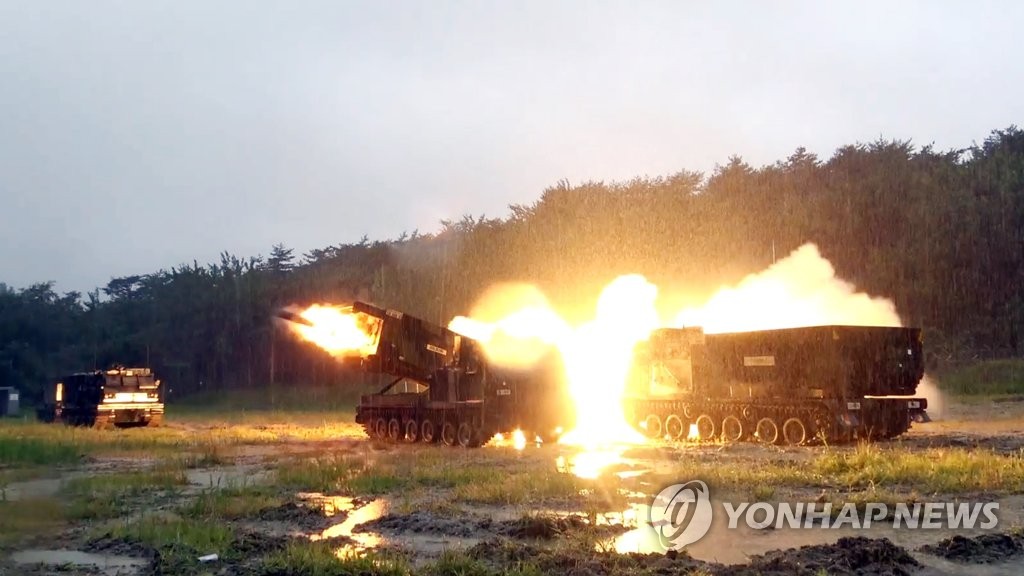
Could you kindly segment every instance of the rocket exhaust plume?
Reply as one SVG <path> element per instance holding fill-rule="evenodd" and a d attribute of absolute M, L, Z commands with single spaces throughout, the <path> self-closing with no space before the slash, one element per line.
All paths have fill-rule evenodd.
<path fill-rule="evenodd" d="M 284 308 L 275 312 L 275 317 L 286 321 L 288 329 L 299 338 L 315 344 L 336 358 L 343 359 L 368 356 L 375 353 L 379 338 L 380 320 L 371 316 L 354 311 L 352 306 L 340 306 L 315 304 L 303 309 L 292 307 Z"/>

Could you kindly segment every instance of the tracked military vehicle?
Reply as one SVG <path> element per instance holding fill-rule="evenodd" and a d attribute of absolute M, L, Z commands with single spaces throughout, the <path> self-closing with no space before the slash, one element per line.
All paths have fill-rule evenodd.
<path fill-rule="evenodd" d="M 69 425 L 105 427 L 111 425 L 119 427 L 158 425 L 163 422 L 164 404 L 161 397 L 160 382 L 149 368 L 130 368 L 116 367 L 109 370 L 78 373 L 65 376 L 46 391 L 43 405 L 37 412 L 39 419 L 48 422 L 62 422 Z"/>
<path fill-rule="evenodd" d="M 834 442 L 887 439 L 906 432 L 913 421 L 927 420 L 927 399 L 913 397 L 924 372 L 921 331 L 909 328 L 841 326 L 812 327 L 706 335 L 698 328 L 656 330 L 637 350 L 626 405 L 627 420 L 651 437 L 751 440 L 796 445 L 816 441 Z"/>
<path fill-rule="evenodd" d="M 348 312 L 356 316 L 358 326 L 370 336 L 371 344 L 362 348 L 360 365 L 365 371 L 391 376 L 390 382 L 376 393 L 362 396 L 357 408 L 356 422 L 362 424 L 369 437 L 391 442 L 422 443 L 440 442 L 451 446 L 478 447 L 497 434 L 522 430 L 530 440 L 537 437 L 550 442 L 574 424 L 560 362 L 554 353 L 536 369 L 521 371 L 499 369 L 489 363 L 479 342 L 445 328 L 395 310 L 383 309 L 357 301 Z M 292 313 L 282 312 L 278 316 L 293 322 L 303 322 Z"/>

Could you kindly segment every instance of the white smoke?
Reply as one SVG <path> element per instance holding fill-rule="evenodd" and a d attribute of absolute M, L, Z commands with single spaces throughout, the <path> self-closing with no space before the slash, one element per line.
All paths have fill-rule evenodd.
<path fill-rule="evenodd" d="M 893 302 L 887 298 L 872 296 L 860 291 L 851 283 L 838 277 L 832 264 L 822 256 L 816 245 L 809 243 L 803 245 L 784 258 L 763 271 L 749 275 L 732 287 L 723 287 L 702 306 L 683 310 L 676 318 L 675 326 L 701 326 L 706 333 L 736 332 L 824 325 L 888 326 L 898 327 L 903 325 Z M 933 380 L 926 374 L 919 384 L 915 396 L 927 398 L 929 416 L 935 419 L 941 418 L 945 408 L 943 396 Z"/>
<path fill-rule="evenodd" d="M 930 418 L 934 420 L 942 419 L 945 414 L 946 407 L 944 397 L 937 384 L 930 376 L 926 374 L 918 385 L 915 396 L 926 398 L 928 405 L 927 412 Z"/>
<path fill-rule="evenodd" d="M 734 332 L 834 324 L 847 325 L 902 326 L 893 301 L 860 292 L 850 283 L 836 276 L 834 267 L 828 260 L 822 257 L 816 245 L 807 243 L 765 270 L 745 277 L 736 286 L 720 288 L 702 307 L 685 309 L 676 317 L 675 326 L 701 326 L 708 333 Z"/>

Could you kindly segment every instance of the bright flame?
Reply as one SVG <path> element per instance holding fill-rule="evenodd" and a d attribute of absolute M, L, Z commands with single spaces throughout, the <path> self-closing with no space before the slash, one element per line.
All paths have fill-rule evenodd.
<path fill-rule="evenodd" d="M 699 441 L 700 437 L 699 428 L 696 423 L 690 423 L 689 428 L 687 436 L 687 440 L 695 441 Z"/>
<path fill-rule="evenodd" d="M 630 427 L 623 417 L 622 404 L 634 346 L 645 339 L 660 324 L 655 306 L 657 288 L 640 275 L 626 275 L 616 279 L 604 289 L 598 301 L 595 318 L 573 329 L 553 310 L 535 287 L 518 284 L 499 286 L 489 291 L 475 308 L 472 317 L 456 317 L 448 326 L 454 331 L 481 341 L 490 360 L 500 365 L 531 366 L 553 345 L 561 352 L 576 415 L 576 428 L 563 436 L 561 442 L 592 448 L 620 442 L 644 443 L 643 436 Z"/>
<path fill-rule="evenodd" d="M 519 368 L 529 367 L 535 364 L 555 345 L 566 337 L 570 328 L 551 307 L 538 288 L 526 284 L 500 284 L 489 289 L 473 309 L 470 317 L 458 316 L 449 323 L 449 329 L 484 343 L 488 359 L 497 365 Z"/>
<path fill-rule="evenodd" d="M 536 288 L 522 285 L 504 285 L 491 290 L 475 308 L 472 317 L 456 317 L 448 326 L 452 330 L 482 342 L 489 359 L 500 366 L 532 366 L 553 346 L 560 350 L 568 381 L 568 389 L 574 403 L 576 427 L 560 438 L 561 443 L 578 445 L 586 450 L 573 458 L 573 471 L 580 477 L 594 478 L 606 467 L 621 460 L 622 451 L 608 448 L 621 443 L 642 443 L 646 440 L 624 420 L 622 404 L 635 345 L 647 339 L 651 331 L 660 325 L 655 306 L 657 288 L 640 275 L 626 275 L 615 279 L 601 293 L 594 319 L 579 326 L 571 327 L 554 311 Z M 514 436 L 517 449 L 527 441 L 520 430 Z"/>
<path fill-rule="evenodd" d="M 576 428 L 564 435 L 559 442 L 581 446 L 585 450 L 574 458 L 573 469 L 579 476 L 594 477 L 603 469 L 621 459 L 621 452 L 612 448 L 627 443 L 643 443 L 646 439 L 624 420 L 622 404 L 636 344 L 647 340 L 653 330 L 663 326 L 698 326 L 708 333 L 786 328 L 833 324 L 888 326 L 902 325 L 892 301 L 858 292 L 853 285 L 837 277 L 833 267 L 813 244 L 806 244 L 762 272 L 749 275 L 733 287 L 723 287 L 701 306 L 683 309 L 670 324 L 661 322 L 655 306 L 658 288 L 639 275 L 624 275 L 611 282 L 601 293 L 593 320 L 571 327 L 550 306 L 538 288 L 522 284 L 506 284 L 490 289 L 469 317 L 456 317 L 449 326 L 452 330 L 483 342 L 489 359 L 497 364 L 525 367 L 535 364 L 552 345 L 561 353 L 576 414 Z M 688 439 L 699 440 L 699 431 L 691 424 Z"/>
<path fill-rule="evenodd" d="M 783 259 L 761 272 L 749 275 L 733 287 L 723 287 L 699 308 L 688 308 L 679 313 L 675 321 L 675 326 L 701 326 L 706 333 L 735 332 L 834 324 L 868 326 L 902 326 L 901 321 L 891 300 L 869 296 L 835 275 L 834 266 L 822 256 L 815 244 L 805 244 Z"/>
<path fill-rule="evenodd" d="M 613 443 L 644 443 L 644 437 L 627 423 L 624 417 L 622 404 L 635 345 L 647 339 L 651 331 L 658 327 L 659 321 L 655 305 L 657 288 L 640 275 L 628 275 L 617 278 L 604 289 L 598 301 L 596 319 L 577 328 L 560 346 L 567 374 L 569 390 L 574 402 L 576 411 L 576 427 L 562 438 L 563 443 L 579 445 L 591 450 Z"/>
<path fill-rule="evenodd" d="M 377 340 L 375 334 L 379 321 L 375 318 L 362 314 L 354 313 L 351 307 L 314 304 L 296 314 L 309 323 L 309 325 L 298 322 L 287 322 L 290 329 L 302 338 L 317 345 L 334 356 L 364 356 L 372 354 L 376 351 Z"/>
<path fill-rule="evenodd" d="M 525 435 L 522 430 L 516 429 L 513 433 L 513 445 L 515 449 L 520 451 L 526 448 L 526 439 Z"/>

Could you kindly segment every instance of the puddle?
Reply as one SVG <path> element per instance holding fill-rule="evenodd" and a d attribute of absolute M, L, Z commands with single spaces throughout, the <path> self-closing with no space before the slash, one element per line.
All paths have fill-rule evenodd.
<path fill-rule="evenodd" d="M 22 565 L 32 565 L 41 564 L 53 566 L 63 566 L 68 565 L 98 569 L 111 576 L 123 576 L 136 574 L 149 565 L 149 560 L 122 556 L 107 555 L 88 553 L 78 551 L 61 549 L 59 550 L 28 550 L 14 552 L 10 558 L 14 563 Z"/>
<path fill-rule="evenodd" d="M 344 521 L 328 528 L 318 535 L 311 536 L 311 540 L 317 540 L 344 537 L 350 539 L 352 543 L 341 547 L 337 552 L 339 556 L 347 555 L 356 552 L 361 552 L 381 546 L 385 541 L 381 535 L 373 532 L 356 532 L 355 528 L 361 524 L 379 519 L 386 514 L 390 508 L 390 504 L 384 499 L 376 499 L 359 508 L 352 508 L 352 502 L 349 498 L 349 514 Z M 345 505 L 344 500 L 341 505 Z"/>
<path fill-rule="evenodd" d="M 326 516 L 332 516 L 339 513 L 347 513 L 345 520 L 309 537 L 314 541 L 335 538 L 345 538 L 349 541 L 337 549 L 336 554 L 340 557 L 361 553 L 371 549 L 387 546 L 414 552 L 421 561 L 453 548 L 468 548 L 480 542 L 478 538 L 437 534 L 404 532 L 400 537 L 392 538 L 378 532 L 359 529 L 361 525 L 378 520 L 388 515 L 391 508 L 390 502 L 385 499 L 376 499 L 364 504 L 350 497 L 331 497 L 316 493 L 300 493 L 299 498 L 322 505 Z"/>
<path fill-rule="evenodd" d="M 332 517 L 342 513 L 346 513 L 351 511 L 361 505 L 361 501 L 356 498 L 345 496 L 328 496 L 318 492 L 300 492 L 296 496 L 308 505 L 320 509 L 326 517 Z"/>

